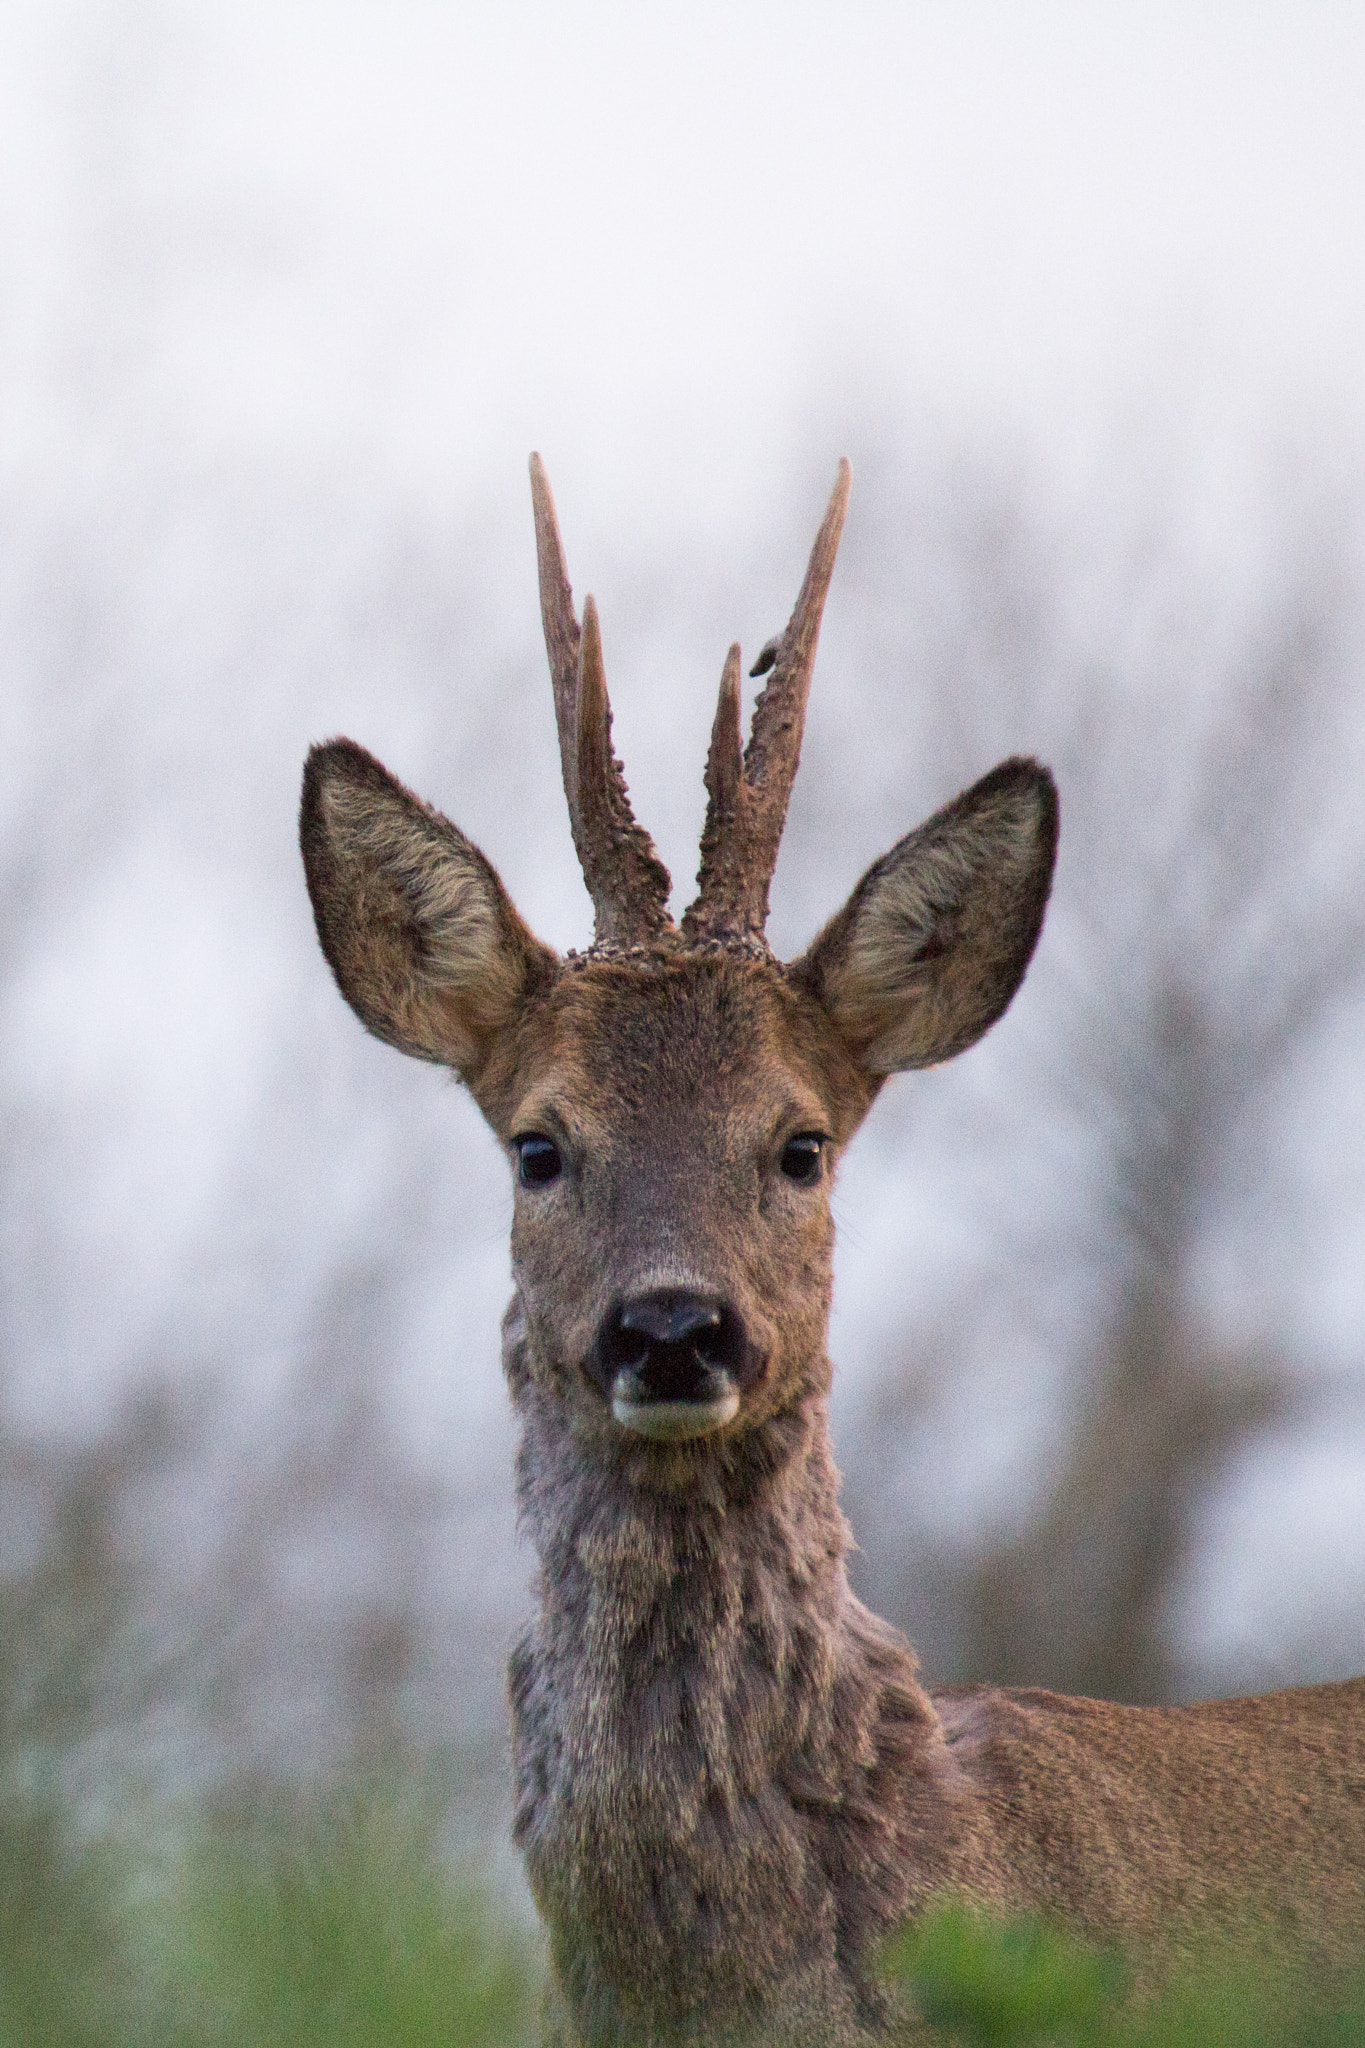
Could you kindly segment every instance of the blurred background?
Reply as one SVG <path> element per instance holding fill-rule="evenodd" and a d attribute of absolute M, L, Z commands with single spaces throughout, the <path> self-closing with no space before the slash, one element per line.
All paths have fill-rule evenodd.
<path fill-rule="evenodd" d="M 581 946 L 592 929 L 567 830 L 537 607 L 526 453 L 547 458 L 576 589 L 599 598 L 620 748 L 635 801 L 689 901 L 713 695 L 730 638 L 752 653 L 786 619 L 839 455 L 856 470 L 769 932 L 794 954 L 888 843 L 1011 750 L 1048 759 L 1062 786 L 1061 862 L 1044 941 L 1008 1018 L 955 1065 L 890 1085 L 847 1162 L 838 1196 L 835 1427 L 863 1594 L 913 1633 L 931 1681 L 987 1677 L 1152 1701 L 1346 1675 L 1365 1668 L 1365 29 L 1351 5 L 675 5 L 3 0 L 0 50 L 0 1791 L 90 1833 L 393 1756 L 443 1760 L 452 1837 L 519 1884 L 506 1840 L 502 1663 L 529 1602 L 498 1353 L 511 1189 L 495 1143 L 453 1083 L 365 1038 L 318 955 L 294 840 L 299 769 L 310 740 L 355 735 L 482 844 L 542 937 Z"/>

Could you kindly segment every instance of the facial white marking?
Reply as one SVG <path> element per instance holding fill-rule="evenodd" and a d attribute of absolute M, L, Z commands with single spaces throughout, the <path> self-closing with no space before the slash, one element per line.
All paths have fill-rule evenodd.
<path fill-rule="evenodd" d="M 641 1402 L 628 1399 L 623 1392 L 613 1392 L 612 1413 L 618 1423 L 635 1433 L 654 1440 L 675 1442 L 709 1434 L 733 1420 L 741 1405 L 738 1388 L 731 1385 L 713 1400 Z"/>

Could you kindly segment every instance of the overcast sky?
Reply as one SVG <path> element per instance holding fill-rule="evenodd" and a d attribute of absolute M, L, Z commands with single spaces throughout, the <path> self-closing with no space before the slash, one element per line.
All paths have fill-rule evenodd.
<path fill-rule="evenodd" d="M 715 492 L 747 518 L 795 440 L 830 439 L 870 384 L 892 404 L 1074 437 L 1079 448 L 1128 387 L 1174 380 L 1224 409 L 1279 404 L 1358 421 L 1365 322 L 1365 17 L 1352 5 L 818 5 L 618 5 L 246 4 L 7 4 L 0 19 L 7 459 L 72 461 L 70 436 L 99 423 L 87 461 L 127 456 L 126 435 L 161 436 L 203 458 L 251 444 L 396 463 L 435 489 L 521 491 L 528 443 L 606 519 L 697 520 Z"/>
<path fill-rule="evenodd" d="M 703 741 L 726 638 L 753 646 L 780 622 L 837 456 L 962 445 L 1090 503 L 1118 449 L 1164 520 L 1166 469 L 1210 559 L 1255 563 L 1241 479 L 1279 440 L 1312 447 L 1323 474 L 1359 478 L 1365 423 L 1365 16 L 1357 5 L 761 4 L 474 6 L 340 0 L 5 0 L 0 7 L 0 497 L 5 525 L 0 785 L 17 909 L 0 1020 L 11 1091 L 61 1171 L 19 1208 L 47 1248 L 10 1274 L 11 1387 L 26 1414 L 94 1419 L 144 1358 L 172 1296 L 228 1318 L 245 1379 L 290 1369 L 289 1314 L 234 1324 L 253 1288 L 304 1294 L 329 1253 L 374 1225 L 368 1188 L 400 1173 L 376 1131 L 426 1129 L 431 1076 L 376 1081 L 314 959 L 291 841 L 296 768 L 307 739 L 347 725 L 459 813 L 553 943 L 581 941 L 586 899 L 525 824 L 523 788 L 485 770 L 497 747 L 557 802 L 548 729 L 500 731 L 538 654 L 525 462 L 540 447 L 554 477 L 576 587 L 598 594 L 630 783 L 680 880 L 691 872 Z M 457 1317 L 493 1335 L 505 1270 L 500 1160 L 465 1151 L 474 1118 L 457 1108 L 442 1156 L 461 1158 L 453 1264 L 402 1327 L 437 1334 Z M 336 1150 L 294 1128 L 262 1076 L 291 1031 L 316 1069 Z M 51 840 L 68 814 L 48 801 L 69 752 L 88 778 L 69 800 L 90 842 L 66 882 Z M 662 694 L 663 657 L 641 620 L 652 594 L 668 649 L 702 665 L 685 712 Z M 432 679 L 466 641 L 480 653 L 443 743 Z M 477 1396 L 441 1393 L 440 1424 L 503 1411 L 491 1367 Z M 272 1146 L 309 1193 L 298 1215 L 261 1181 Z M 27 859 L 45 834 L 43 915 L 24 925 Z M 688 577 L 708 577 L 705 647 L 687 640 Z M 841 679 L 838 583 L 822 659 L 827 691 Z M 152 824 L 119 836 L 119 772 Z M 860 847 L 860 799 L 836 790 L 839 831 Z M 449 546 L 450 610 L 420 611 Z M 383 637 L 409 583 L 418 614 Z M 422 1369 L 413 1412 L 439 1399 Z"/>

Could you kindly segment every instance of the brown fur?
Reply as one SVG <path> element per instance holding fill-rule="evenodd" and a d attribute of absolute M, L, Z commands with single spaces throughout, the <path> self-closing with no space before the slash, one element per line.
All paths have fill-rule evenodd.
<path fill-rule="evenodd" d="M 601 880 L 607 933 L 589 955 L 560 962 L 527 931 L 483 855 L 351 742 L 337 741 L 309 756 L 302 817 L 304 855 L 323 951 L 362 1022 L 400 1048 L 456 1067 L 514 1161 L 526 1133 L 555 1148 L 556 1172 L 517 1185 L 503 1363 L 521 1425 L 518 1498 L 539 1562 L 536 1620 L 510 1665 L 518 1838 L 550 1937 L 555 1978 L 549 2034 L 565 2048 L 663 2048 L 700 2043 L 870 2044 L 897 2026 L 869 1968 L 877 1940 L 939 1892 L 1061 1912 L 1084 1929 L 1160 1952 L 1267 1917 L 1277 1938 L 1334 1957 L 1365 1941 L 1365 1681 L 1181 1710 L 1132 1709 L 1029 1692 L 925 1693 L 909 1646 L 851 1595 L 826 1413 L 834 1168 L 888 1072 L 950 1056 L 985 1031 L 1017 989 L 1042 923 L 1057 837 L 1056 790 L 1034 762 L 1006 762 L 877 862 L 801 961 L 782 969 L 749 922 L 698 916 L 679 933 Z M 657 1441 L 616 1410 L 595 1364 L 618 1309 L 661 1290 L 721 1303 L 744 1345 L 731 1356 L 738 1409 L 680 1441 Z M 542 550 L 551 549 L 551 657 L 571 682 L 573 616 L 545 488 L 537 508 Z M 787 1172 L 785 1147 L 804 1133 L 825 1141 L 814 1179 Z M 615 939 L 628 909 L 646 939 Z M 733 775 L 711 774 L 718 812 Z"/>

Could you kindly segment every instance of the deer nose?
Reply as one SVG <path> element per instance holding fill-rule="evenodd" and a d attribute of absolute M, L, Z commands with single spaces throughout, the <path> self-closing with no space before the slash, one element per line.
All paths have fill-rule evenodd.
<path fill-rule="evenodd" d="M 616 1421 L 642 1435 L 671 1440 L 706 1434 L 731 1420 L 737 1411 L 747 1347 L 741 1320 L 732 1306 L 718 1298 L 678 1289 L 661 1289 L 617 1303 L 603 1321 L 589 1370 L 609 1396 Z"/>

